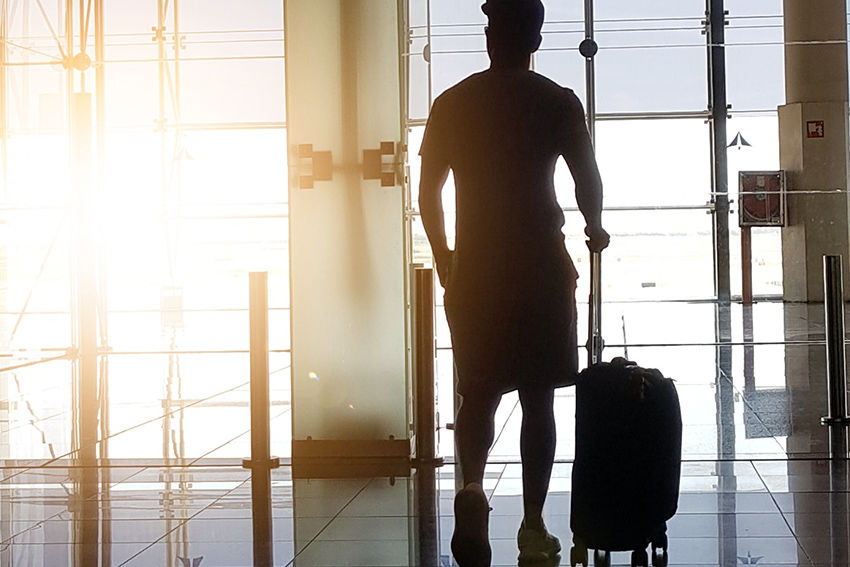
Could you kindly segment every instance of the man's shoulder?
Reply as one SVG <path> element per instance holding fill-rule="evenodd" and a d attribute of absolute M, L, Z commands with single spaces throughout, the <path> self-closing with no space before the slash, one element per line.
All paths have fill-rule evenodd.
<path fill-rule="evenodd" d="M 555 98 L 562 99 L 565 103 L 570 104 L 578 101 L 578 98 L 572 89 L 561 85 L 548 77 L 532 71 L 529 75 L 532 81 L 534 81 L 537 88 Z"/>
<path fill-rule="evenodd" d="M 434 102 L 447 102 L 462 96 L 466 93 L 481 87 L 485 78 L 484 71 L 481 71 L 468 76 L 447 89 L 437 96 Z"/>

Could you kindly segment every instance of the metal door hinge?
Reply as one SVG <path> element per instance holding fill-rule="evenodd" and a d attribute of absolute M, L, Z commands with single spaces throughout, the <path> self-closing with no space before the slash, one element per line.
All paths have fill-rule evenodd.
<path fill-rule="evenodd" d="M 382 187 L 391 187 L 397 185 L 397 169 L 400 164 L 396 151 L 397 143 L 390 141 L 381 141 L 379 149 L 371 149 L 363 150 L 363 180 L 373 180 L 380 179 Z"/>
<path fill-rule="evenodd" d="M 312 144 L 299 144 L 297 147 L 297 163 L 299 179 L 299 188 L 304 189 L 313 189 L 315 181 L 328 181 L 332 180 L 332 156 L 331 151 L 314 151 Z"/>

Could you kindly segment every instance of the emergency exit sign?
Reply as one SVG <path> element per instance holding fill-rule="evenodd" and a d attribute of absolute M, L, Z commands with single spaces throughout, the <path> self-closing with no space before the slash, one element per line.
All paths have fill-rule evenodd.
<path fill-rule="evenodd" d="M 807 127 L 807 138 L 824 138 L 824 121 L 820 120 L 818 121 L 807 121 L 806 125 Z"/>

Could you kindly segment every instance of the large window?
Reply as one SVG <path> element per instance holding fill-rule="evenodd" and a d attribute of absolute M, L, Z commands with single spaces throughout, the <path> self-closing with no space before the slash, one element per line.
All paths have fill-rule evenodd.
<path fill-rule="evenodd" d="M 73 383 L 78 379 L 73 362 L 79 338 L 78 314 L 81 270 L 93 268 L 98 325 L 100 419 L 107 440 L 99 450 L 110 457 L 197 458 L 207 456 L 243 457 L 248 443 L 248 271 L 269 271 L 271 360 L 276 446 L 287 450 L 289 386 L 288 229 L 282 2 L 265 0 L 243 4 L 208 0 L 134 1 L 103 2 L 102 15 L 88 4 L 88 12 L 67 14 L 65 1 L 3 3 L 3 128 L 0 323 L 1 367 L 8 368 L 63 355 L 67 358 L 0 373 L 3 405 L 1 458 L 60 457 L 75 449 Z M 84 163 L 91 181 L 83 187 L 94 192 L 92 210 L 82 214 L 75 207 L 82 186 L 73 177 L 83 164 L 70 162 L 80 139 L 91 144 L 91 160 Z M 84 219 L 89 219 L 96 258 L 90 263 L 76 251 Z M 91 120 L 75 122 L 68 115 L 76 94 L 90 93 Z M 62 59 L 68 55 L 79 57 L 81 70 L 68 71 Z M 217 447 L 241 436 L 245 443 L 230 443 L 223 454 Z M 94 62 L 88 68 L 79 54 L 83 52 Z M 17 442 L 42 437 L 43 443 Z"/>

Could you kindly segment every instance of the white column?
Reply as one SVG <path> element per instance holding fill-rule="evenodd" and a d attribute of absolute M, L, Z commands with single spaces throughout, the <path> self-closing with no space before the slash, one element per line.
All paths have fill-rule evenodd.
<path fill-rule="evenodd" d="M 779 108 L 780 165 L 788 174 L 787 180 L 791 190 L 788 203 L 789 223 L 782 231 L 784 298 L 790 301 L 823 301 L 822 258 L 823 254 L 838 254 L 850 258 L 850 235 L 848 231 L 848 200 L 846 192 L 848 185 L 848 102 L 846 8 L 846 0 L 825 0 L 813 3 L 805 0 L 784 0 L 786 105 Z M 796 192 L 827 191 L 842 190 L 846 193 L 809 194 Z M 849 283 L 845 277 L 845 295 L 850 291 Z"/>

